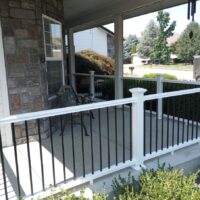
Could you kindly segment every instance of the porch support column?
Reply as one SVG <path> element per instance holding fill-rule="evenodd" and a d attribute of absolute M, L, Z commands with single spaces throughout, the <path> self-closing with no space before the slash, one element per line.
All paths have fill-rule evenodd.
<path fill-rule="evenodd" d="M 115 46 L 115 99 L 119 99 L 123 98 L 123 79 L 122 81 L 123 73 L 123 19 L 121 15 L 116 15 L 114 20 L 115 32 L 114 38 Z"/>
<path fill-rule="evenodd" d="M 70 79 L 70 83 L 74 90 L 76 91 L 75 74 L 74 76 L 75 72 L 75 52 L 74 39 L 73 34 L 74 34 L 72 29 L 69 29 L 68 32 L 68 50 L 69 54 L 68 52 L 69 60 L 69 69 Z"/>

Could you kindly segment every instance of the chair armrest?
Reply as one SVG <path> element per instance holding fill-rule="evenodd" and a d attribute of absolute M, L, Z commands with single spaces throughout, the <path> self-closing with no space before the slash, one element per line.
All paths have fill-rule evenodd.
<path fill-rule="evenodd" d="M 77 95 L 77 98 L 79 102 L 77 103 L 81 104 L 85 104 L 90 103 L 92 102 L 89 95 L 79 95 L 81 94 Z"/>

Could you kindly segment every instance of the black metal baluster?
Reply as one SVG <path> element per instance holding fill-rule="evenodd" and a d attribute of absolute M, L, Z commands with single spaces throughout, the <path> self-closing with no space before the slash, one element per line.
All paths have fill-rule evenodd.
<path fill-rule="evenodd" d="M 11 124 L 12 130 L 12 136 L 14 148 L 15 160 L 16 167 L 17 181 L 18 192 L 18 196 L 21 197 L 21 193 L 20 182 L 19 172 L 18 159 L 17 148 L 16 144 L 15 131 L 15 127 L 14 123 Z"/>
<path fill-rule="evenodd" d="M 115 105 L 115 144 L 116 156 L 115 154 L 116 160 L 116 165 L 118 165 L 118 138 L 117 123 L 117 108 Z"/>
<path fill-rule="evenodd" d="M 167 148 L 169 148 L 169 97 L 167 100 Z"/>
<path fill-rule="evenodd" d="M 161 150 L 163 150 L 164 146 L 164 100 L 163 98 L 162 105 L 162 109 L 163 107 L 162 114 L 162 119 L 161 124 L 162 128 L 161 133 Z"/>
<path fill-rule="evenodd" d="M 92 123 L 92 111 L 88 111 L 90 112 L 90 134 L 91 138 L 90 136 L 91 140 L 91 162 L 92 174 L 94 174 L 94 152 L 93 139 L 93 135 L 92 126 L 93 128 Z"/>
<path fill-rule="evenodd" d="M 150 101 L 150 155 L 152 152 L 152 139 L 153 141 L 152 134 L 152 101 Z"/>
<path fill-rule="evenodd" d="M 83 177 L 85 177 L 85 157 L 84 142 L 84 136 L 83 121 L 83 114 L 81 111 L 81 135 L 82 149 L 82 158 L 83 172 Z"/>
<path fill-rule="evenodd" d="M 195 113 L 194 110 L 195 110 L 193 106 L 192 107 L 192 138 L 191 138 L 193 141 L 194 137 L 194 119 L 195 115 L 194 117 Z M 195 100 L 195 96 L 193 95 L 194 98 L 192 98 L 192 104 Z M 193 103 L 192 105 L 194 105 Z"/>
<path fill-rule="evenodd" d="M 180 124 L 179 126 L 180 118 L 180 111 L 181 109 L 180 108 L 181 104 L 180 97 L 178 97 L 178 103 L 179 101 L 178 106 L 178 119 L 177 132 L 177 146 L 179 144 L 180 132 Z"/>
<path fill-rule="evenodd" d="M 63 168 L 63 177 L 65 182 L 66 180 L 66 176 L 65 165 L 66 167 L 65 162 L 65 155 L 64 140 L 64 133 L 63 122 L 63 118 L 64 117 L 60 116 L 60 122 L 61 134 L 61 138 L 62 150 L 62 154 Z"/>
<path fill-rule="evenodd" d="M 175 134 L 175 125 L 174 127 L 175 123 L 174 125 L 175 121 L 175 102 L 176 102 L 174 98 L 173 99 L 173 110 L 172 114 L 173 112 L 172 126 L 172 146 L 174 146 Z"/>
<path fill-rule="evenodd" d="M 30 181 L 31 193 L 33 196 L 33 185 L 32 176 L 31 161 L 30 150 L 29 139 L 28 128 L 28 124 L 26 120 L 25 123 L 25 129 L 27 144 L 27 150 L 28 158 L 29 172 Z"/>
<path fill-rule="evenodd" d="M 181 97 L 183 98 L 183 114 L 182 118 L 183 116 L 182 125 L 182 143 L 184 143 L 185 131 L 185 104 L 186 106 L 185 101 L 185 96 Z"/>
<path fill-rule="evenodd" d="M 2 166 L 3 178 L 4 186 L 5 196 L 6 200 L 8 200 L 8 194 L 7 190 L 6 175 L 5 171 L 4 156 L 3 149 L 2 140 L 1 131 L 0 134 L 0 148 L 1 162 Z"/>
<path fill-rule="evenodd" d="M 144 102 L 144 139 L 143 143 L 144 153 L 144 157 L 146 154 L 146 107 L 145 109 L 146 105 L 146 102 Z M 132 131 L 130 134 L 132 135 Z"/>
<path fill-rule="evenodd" d="M 45 189 L 44 174 L 43 160 L 42 145 L 41 135 L 40 126 L 40 119 L 37 119 L 37 123 L 38 131 L 39 142 L 40 156 L 41 170 L 42 182 L 43 192 Z"/>
<path fill-rule="evenodd" d="M 101 113 L 100 109 L 98 109 L 98 113 L 99 125 L 99 144 L 100 158 L 100 171 L 102 171 L 102 139 L 101 124 Z"/>
<path fill-rule="evenodd" d="M 130 104 L 130 112 L 129 110 L 130 114 L 130 160 L 132 160 L 132 104 Z"/>
<path fill-rule="evenodd" d="M 73 162 L 73 166 L 74 180 L 76 177 L 76 168 L 75 153 L 75 146 L 74 135 L 73 120 L 73 114 L 70 114 L 71 122 L 71 132 L 72 146 L 72 154 Z"/>
<path fill-rule="evenodd" d="M 107 114 L 107 132 L 108 136 L 107 134 L 108 138 L 108 144 L 107 142 L 108 146 L 108 168 L 110 168 L 110 135 L 109 122 L 109 108 L 108 107 L 106 108 Z"/>
<path fill-rule="evenodd" d="M 199 95 L 200 94 L 197 94 L 198 96 L 194 96 L 196 97 L 195 100 L 197 101 L 195 101 L 196 115 L 196 140 L 198 137 L 198 116 L 199 118 L 198 111 L 199 107 L 198 106 L 198 99 Z"/>
<path fill-rule="evenodd" d="M 123 104 L 122 106 L 122 122 L 123 136 L 122 134 L 123 138 L 123 163 L 125 163 L 125 116 L 124 111 L 125 113 L 124 106 Z"/>
<path fill-rule="evenodd" d="M 156 116 L 156 135 L 155 139 L 156 149 L 156 153 L 158 150 L 158 101 L 157 99 L 157 103 Z"/>
<path fill-rule="evenodd" d="M 50 133 L 50 142 L 51 148 L 52 160 L 52 164 L 53 178 L 53 182 L 54 186 L 56 186 L 55 171 L 55 166 L 54 157 L 54 153 L 53 138 L 52 124 L 52 120 L 49 116 Z"/>
<path fill-rule="evenodd" d="M 190 118 L 190 99 L 188 95 L 188 104 L 187 102 L 188 108 L 188 112 L 187 119 L 188 117 L 187 122 L 187 143 L 189 140 L 189 130 L 190 122 L 189 124 Z"/>

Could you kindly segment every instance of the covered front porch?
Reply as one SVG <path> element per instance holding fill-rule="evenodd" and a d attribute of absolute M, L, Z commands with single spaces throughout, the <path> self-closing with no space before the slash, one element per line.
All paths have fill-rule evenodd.
<path fill-rule="evenodd" d="M 3 157 L 1 172 L 2 187 L 1 194 L 5 198 L 5 186 L 8 195 L 8 199 L 16 199 L 17 196 L 33 197 L 49 195 L 51 192 L 51 186 L 57 186 L 57 190 L 63 186 L 70 188 L 92 181 L 103 176 L 108 175 L 128 167 L 133 167 L 137 168 L 153 158 L 162 159 L 162 155 L 172 153 L 176 155 L 176 151 L 185 147 L 191 147 L 199 142 L 200 133 L 199 121 L 195 118 L 197 111 L 191 109 L 191 119 L 174 115 L 169 112 L 161 113 L 160 118 L 156 109 L 155 111 L 152 105 L 159 101 L 156 99 L 163 98 L 163 102 L 167 102 L 168 109 L 175 106 L 177 98 L 184 99 L 191 97 L 199 98 L 200 89 L 181 90 L 183 91 L 142 96 L 145 90 L 139 89 L 133 90 L 135 98 L 131 98 L 90 104 L 29 114 L 24 114 L 7 118 L 1 120 L 2 124 L 11 123 L 13 127 L 19 124 L 24 126 L 26 131 L 26 143 L 17 145 L 15 135 L 13 139 L 14 146 L 2 148 L 1 161 Z M 31 124 L 36 120 L 38 127 L 38 139 L 31 141 L 31 137 L 28 132 L 31 131 Z M 41 124 L 44 119 L 48 120 L 48 124 L 49 134 L 48 138 L 41 138 Z M 52 122 L 56 117 L 59 122 L 56 128 Z M 13 128 L 13 135 L 17 128 Z M 0 139 L 0 147 L 2 147 L 2 142 Z"/>
<path fill-rule="evenodd" d="M 194 100 L 193 103 L 198 106 L 198 101 L 200 89 L 191 89 L 165 93 L 161 90 L 156 91 L 160 94 L 144 95 L 146 90 L 141 88 L 131 89 L 132 97 L 125 99 L 123 93 L 123 20 L 132 17 L 137 16 L 158 10 L 186 3 L 185 0 L 150 1 L 152 0 L 134 1 L 125 0 L 95 1 L 86 0 L 84 4 L 78 0 L 64 1 L 63 5 L 65 16 L 62 35 L 63 43 L 63 50 L 65 45 L 65 36 L 67 34 L 69 62 L 67 66 L 62 56 L 62 85 L 69 84 L 77 91 L 76 81 L 74 41 L 73 36 L 74 32 L 114 22 L 115 28 L 115 68 L 114 83 L 114 100 L 63 108 L 53 109 L 10 116 L 0 119 L 0 125 L 10 125 L 10 145 L 5 145 L 0 134 L 1 169 L 0 178 L 1 183 L 0 196 L 5 199 L 16 199 L 21 196 L 30 199 L 50 195 L 52 186 L 56 187 L 56 192 L 60 192 L 60 187 L 69 189 L 94 180 L 125 168 L 130 167 L 138 169 L 144 162 L 195 144 L 199 142 L 199 110 L 191 108 L 189 117 L 185 114 L 176 110 L 176 104 L 180 105 L 182 99 L 188 97 Z M 45 55 L 40 57 L 41 63 L 53 61 L 59 61 Z M 17 144 L 17 136 L 22 129 L 24 144 Z M 90 97 L 94 97 L 94 86 L 90 86 Z M 55 100 L 55 96 L 50 96 L 47 101 Z M 50 88 L 43 87 L 44 92 Z M 90 75 L 91 81 L 95 75 Z M 42 138 L 44 132 L 47 137 Z M 166 106 L 164 111 L 164 101 Z"/>

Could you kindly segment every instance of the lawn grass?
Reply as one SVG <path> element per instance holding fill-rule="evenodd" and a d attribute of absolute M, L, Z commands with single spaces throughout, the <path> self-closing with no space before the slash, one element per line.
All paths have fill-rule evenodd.
<path fill-rule="evenodd" d="M 166 65 L 149 65 L 137 66 L 134 67 L 138 68 L 142 68 L 146 69 L 148 68 L 155 69 L 164 69 L 173 70 L 188 71 L 192 71 L 193 69 L 193 65 L 187 64 L 170 64 Z"/>

